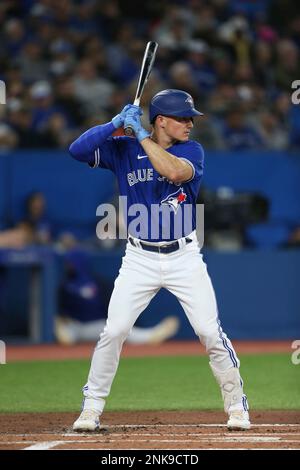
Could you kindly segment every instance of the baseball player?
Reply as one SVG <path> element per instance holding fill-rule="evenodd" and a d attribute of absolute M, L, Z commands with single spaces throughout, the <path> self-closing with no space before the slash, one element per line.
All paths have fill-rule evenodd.
<path fill-rule="evenodd" d="M 194 108 L 193 97 L 181 90 L 168 89 L 158 93 L 152 98 L 149 111 L 152 128 L 151 135 L 142 127 L 140 119 L 142 112 L 138 106 L 128 105 L 109 123 L 91 128 L 70 145 L 70 153 L 76 159 L 87 163 L 91 166 L 109 169 L 115 173 L 118 179 L 120 194 L 128 197 L 128 241 L 125 254 L 110 301 L 106 326 L 94 351 L 87 383 L 83 389 L 84 399 L 82 412 L 73 425 L 74 431 L 95 431 L 99 426 L 99 418 L 104 408 L 118 365 L 122 346 L 136 320 L 162 286 L 175 295 L 181 304 L 196 334 L 205 346 L 210 358 L 210 367 L 221 389 L 225 411 L 230 416 L 227 423 L 228 429 L 243 430 L 250 428 L 247 399 L 243 391 L 243 383 L 239 373 L 239 361 L 231 343 L 222 329 L 220 324 L 214 290 L 201 255 L 196 234 L 196 200 L 203 174 L 203 149 L 199 143 L 189 140 L 194 118 L 203 115 Z M 110 137 L 121 125 L 133 127 L 135 137 Z M 134 223 L 132 212 L 135 205 L 149 209 L 139 223 Z M 188 223 L 181 224 L 185 206 L 190 208 Z M 154 217 L 151 205 L 157 206 L 161 209 Z"/>

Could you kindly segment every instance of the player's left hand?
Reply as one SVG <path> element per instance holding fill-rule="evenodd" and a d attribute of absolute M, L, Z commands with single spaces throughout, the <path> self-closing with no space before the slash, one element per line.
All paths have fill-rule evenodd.
<path fill-rule="evenodd" d="M 146 138 L 150 136 L 149 132 L 145 130 L 142 126 L 140 119 L 141 111 L 140 113 L 140 108 L 136 110 L 132 108 L 126 111 L 124 123 L 124 128 L 128 127 L 126 126 L 132 127 L 138 140 L 141 142 L 141 141 Z"/>

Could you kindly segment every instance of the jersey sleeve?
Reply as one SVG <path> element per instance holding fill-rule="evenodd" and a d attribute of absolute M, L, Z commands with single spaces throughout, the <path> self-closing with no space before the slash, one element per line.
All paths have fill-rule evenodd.
<path fill-rule="evenodd" d="M 79 161 L 86 163 L 92 168 L 100 167 L 112 170 L 114 173 L 116 170 L 116 163 L 122 156 L 124 150 L 126 150 L 126 140 L 110 136 L 115 130 L 112 122 L 109 123 L 93 127 L 82 134 L 69 146 L 69 151 L 73 158 Z"/>
<path fill-rule="evenodd" d="M 91 167 L 96 168 L 98 167 L 111 170 L 116 174 L 120 171 L 120 167 L 122 166 L 122 162 L 127 158 L 130 147 L 131 140 L 134 140 L 129 137 L 121 136 L 117 136 L 115 137 L 110 137 L 103 143 L 94 150 L 94 162 L 89 164 Z"/>
<path fill-rule="evenodd" d="M 176 149 L 170 151 L 170 153 L 187 162 L 191 166 L 193 173 L 191 179 L 184 182 L 190 182 L 188 181 L 196 180 L 201 178 L 203 174 L 204 162 L 204 151 L 202 146 L 198 142 L 190 141 L 177 146 L 176 145 Z"/>
<path fill-rule="evenodd" d="M 111 170 L 111 171 L 115 172 L 116 168 L 116 160 L 118 157 L 118 146 L 114 138 L 110 137 L 102 144 L 95 149 L 93 154 L 94 162 L 89 162 L 89 166 L 93 168 L 98 168 L 98 167 Z"/>

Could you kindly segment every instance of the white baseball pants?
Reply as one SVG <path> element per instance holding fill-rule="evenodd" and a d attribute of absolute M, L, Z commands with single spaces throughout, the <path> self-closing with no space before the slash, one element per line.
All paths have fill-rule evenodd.
<path fill-rule="evenodd" d="M 119 275 L 116 280 L 109 306 L 107 322 L 94 351 L 87 383 L 83 390 L 85 399 L 83 408 L 97 410 L 102 413 L 105 402 L 105 398 L 109 395 L 111 386 L 118 366 L 122 345 L 138 317 L 148 305 L 152 299 L 161 288 L 165 288 L 176 296 L 183 308 L 196 334 L 208 352 L 211 365 L 221 373 L 233 367 L 238 368 L 239 362 L 232 345 L 220 326 L 214 290 L 199 248 L 195 231 L 189 237 L 194 241 L 186 245 L 184 238 L 179 240 L 180 247 L 177 251 L 167 254 L 146 251 L 142 248 L 133 246 L 128 242 Z M 138 240 L 134 238 L 135 244 L 139 244 Z"/>

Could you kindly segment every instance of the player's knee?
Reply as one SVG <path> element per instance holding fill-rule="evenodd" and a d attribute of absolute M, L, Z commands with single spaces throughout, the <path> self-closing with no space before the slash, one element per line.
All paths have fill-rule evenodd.
<path fill-rule="evenodd" d="M 118 325 L 116 326 L 112 325 L 107 325 L 104 331 L 105 335 L 110 339 L 113 340 L 119 338 L 127 339 L 125 338 L 128 336 L 130 329 L 125 325 Z"/>
<path fill-rule="evenodd" d="M 201 342 L 206 348 L 207 349 L 209 349 L 215 345 L 219 340 L 219 335 L 218 330 L 209 328 L 200 328 L 196 333 L 199 338 Z"/>

